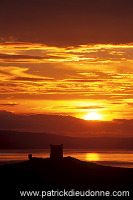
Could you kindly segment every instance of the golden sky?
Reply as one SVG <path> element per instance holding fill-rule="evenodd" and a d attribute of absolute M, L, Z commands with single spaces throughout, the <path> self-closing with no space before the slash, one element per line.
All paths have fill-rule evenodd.
<path fill-rule="evenodd" d="M 0 110 L 4 110 L 16 113 L 33 113 L 54 114 L 69 115 L 82 118 L 87 114 L 91 112 L 97 112 L 102 118 L 102 120 L 123 119 L 132 119 L 133 107 L 133 60 L 133 43 L 117 44 L 94 44 L 70 46 L 65 46 L 47 45 L 40 43 L 18 42 L 2 42 L 0 46 Z"/>
<path fill-rule="evenodd" d="M 91 119 L 107 121 L 111 124 L 113 119 L 120 119 L 118 120 L 113 120 L 119 124 L 120 120 L 127 120 L 124 123 L 128 124 L 128 119 L 132 125 L 133 101 L 133 86 L 132 82 L 133 78 L 133 28 L 132 24 L 133 20 L 133 0 L 35 0 L 3 0 L 0 5 L 0 115 L 2 120 L 6 114 L 7 120 L 4 124 L 11 124 L 7 115 L 18 120 L 21 114 L 22 119 L 24 116 L 36 115 L 41 114 L 42 118 L 47 118 L 55 116 L 59 119 L 62 116 L 70 116 L 70 119 L 80 120 L 75 118 L 85 119 L 83 123 L 90 123 L 85 121 Z M 70 122 L 69 124 L 65 127 L 70 126 Z M 66 117 L 62 118 L 66 120 Z"/>

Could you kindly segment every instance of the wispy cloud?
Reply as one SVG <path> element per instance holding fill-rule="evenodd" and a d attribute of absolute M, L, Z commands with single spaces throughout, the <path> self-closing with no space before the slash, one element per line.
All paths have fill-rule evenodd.
<path fill-rule="evenodd" d="M 86 45 L 64 47 L 48 46 L 40 44 L 24 43 L 16 43 L 8 42 L 0 45 L 0 94 L 7 96 L 10 98 L 25 99 L 32 97 L 32 101 L 37 98 L 45 99 L 49 98 L 50 100 L 55 99 L 59 101 L 62 99 L 71 100 L 82 99 L 85 103 L 88 98 L 89 106 L 80 105 L 83 108 L 85 113 L 86 111 L 85 107 L 102 106 L 98 104 L 93 105 L 90 100 L 106 100 L 106 104 L 102 105 L 104 111 L 111 113 L 111 109 L 115 114 L 120 116 L 123 109 L 132 109 L 131 104 L 123 104 L 118 105 L 116 101 L 123 101 L 128 102 L 129 99 L 132 99 L 133 90 L 132 85 L 133 73 L 132 69 L 133 59 L 133 44 L 117 45 L 108 44 Z M 51 113 L 51 108 L 47 107 L 47 111 Z M 124 111 L 122 116 L 128 116 L 127 110 L 125 115 Z M 69 106 L 68 113 L 71 113 Z M 77 107 L 77 111 L 82 110 Z M 53 102 L 53 108 L 55 105 L 54 100 Z M 38 108 L 37 103 L 34 107 Z M 131 116 L 129 112 L 129 119 Z M 27 104 L 27 109 L 29 108 Z M 5 105 L 9 103 L 5 103 Z M 15 105 L 14 110 L 15 112 Z"/>
<path fill-rule="evenodd" d="M 19 104 L 13 103 L 7 103 L 3 104 L 0 104 L 0 106 L 17 106 Z"/>
<path fill-rule="evenodd" d="M 82 62 L 82 64 L 91 63 L 105 63 L 114 62 L 118 63 L 122 61 L 132 61 L 133 51 L 133 46 L 132 44 L 122 45 L 111 45 L 106 44 L 92 45 L 81 45 L 77 47 L 72 46 L 68 48 L 69 47 L 53 47 L 40 44 L 24 43 L 13 43 L 10 42 L 1 44 L 0 47 L 0 61 L 13 62 L 44 62 L 42 63 L 49 62 L 78 62 L 78 63 Z"/>

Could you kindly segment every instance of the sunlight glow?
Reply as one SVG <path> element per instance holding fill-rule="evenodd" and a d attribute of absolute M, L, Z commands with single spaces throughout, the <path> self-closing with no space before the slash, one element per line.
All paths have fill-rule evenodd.
<path fill-rule="evenodd" d="M 100 116 L 101 115 L 95 112 L 91 112 L 89 113 L 86 115 L 85 115 L 83 119 L 86 120 L 101 120 L 103 118 Z"/>
<path fill-rule="evenodd" d="M 87 153 L 86 156 L 86 160 L 89 161 L 99 161 L 100 160 L 99 155 L 98 153 Z"/>

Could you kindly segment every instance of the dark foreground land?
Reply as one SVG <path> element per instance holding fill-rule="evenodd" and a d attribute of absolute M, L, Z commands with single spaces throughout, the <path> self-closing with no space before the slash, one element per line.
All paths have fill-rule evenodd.
<path fill-rule="evenodd" d="M 92 190 L 100 190 L 105 191 L 107 190 L 111 192 L 115 190 L 115 191 L 122 190 L 128 190 L 130 193 L 130 197 L 118 197 L 121 199 L 133 199 L 133 169 L 109 167 L 86 162 L 77 160 L 76 158 L 67 157 L 60 160 L 44 159 L 34 158 L 31 160 L 23 162 L 11 164 L 3 165 L 0 166 L 0 180 L 1 182 L 0 193 L 2 197 L 1 200 L 7 199 L 11 199 L 15 200 L 22 199 L 42 199 L 41 197 L 20 197 L 20 191 L 27 190 L 35 190 L 41 191 L 48 190 L 46 191 L 53 190 L 65 190 L 63 189 L 70 190 L 72 189 L 84 191 L 89 189 Z M 106 199 L 106 197 L 102 197 L 102 199 Z M 68 200 L 72 197 L 67 197 Z M 47 198 L 45 196 L 43 199 Z"/>

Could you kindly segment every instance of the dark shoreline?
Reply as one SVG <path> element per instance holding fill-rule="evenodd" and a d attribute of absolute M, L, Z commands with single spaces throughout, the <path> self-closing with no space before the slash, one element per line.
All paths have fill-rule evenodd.
<path fill-rule="evenodd" d="M 22 162 L 3 165 L 0 165 L 2 189 L 3 193 L 15 199 L 24 199 L 20 197 L 19 190 L 40 190 L 65 189 L 70 190 L 72 189 L 84 191 L 89 189 L 92 190 L 108 190 L 110 191 L 117 190 L 115 191 L 122 190 L 130 191 L 130 195 L 132 195 L 133 181 L 133 168 L 124 168 L 104 166 L 93 163 L 83 161 L 70 157 L 66 157 L 62 159 L 53 160 L 49 158 L 44 159 L 40 158 L 34 158 L 30 160 Z"/>

